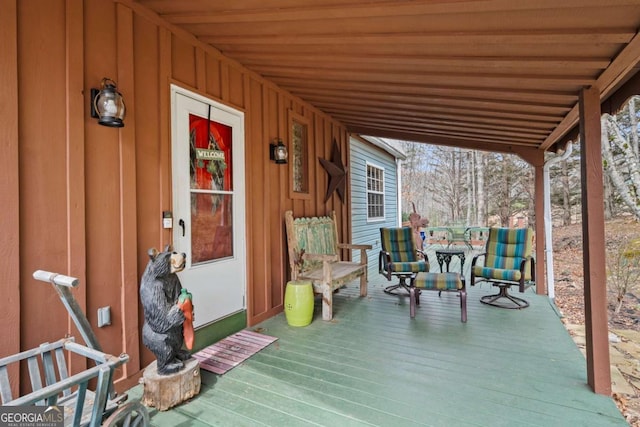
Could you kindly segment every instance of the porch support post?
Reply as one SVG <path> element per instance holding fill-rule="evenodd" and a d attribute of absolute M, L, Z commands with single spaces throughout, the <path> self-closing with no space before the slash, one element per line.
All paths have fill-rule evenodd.
<path fill-rule="evenodd" d="M 589 386 L 598 394 L 611 395 L 611 385 L 606 298 L 606 282 L 603 196 L 603 171 L 601 149 L 601 114 L 598 87 L 584 88 L 580 94 L 579 107 L 581 150 L 582 214 L 583 258 L 587 373 Z"/>
<path fill-rule="evenodd" d="M 542 295 L 546 294 L 545 254 L 544 238 L 545 234 L 544 213 L 544 157 L 545 151 L 531 148 L 516 147 L 513 151 L 534 168 L 534 212 L 536 220 L 534 233 L 536 237 L 535 266 L 535 273 L 536 293 Z"/>
<path fill-rule="evenodd" d="M 544 239 L 545 233 L 544 210 L 544 152 L 540 151 L 540 155 L 541 161 L 534 164 L 535 172 L 534 210 L 536 219 L 535 224 L 536 248 L 535 253 L 536 257 L 535 272 L 536 294 L 542 295 L 547 294 L 545 268 L 545 250 Z"/>

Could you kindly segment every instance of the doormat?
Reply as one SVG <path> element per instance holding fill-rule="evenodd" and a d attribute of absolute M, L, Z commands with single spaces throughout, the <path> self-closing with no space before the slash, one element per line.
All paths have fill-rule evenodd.
<path fill-rule="evenodd" d="M 221 375 L 230 370 L 278 339 L 278 338 L 247 330 L 243 330 L 224 339 L 192 355 L 195 358 L 200 362 L 200 368 Z"/>

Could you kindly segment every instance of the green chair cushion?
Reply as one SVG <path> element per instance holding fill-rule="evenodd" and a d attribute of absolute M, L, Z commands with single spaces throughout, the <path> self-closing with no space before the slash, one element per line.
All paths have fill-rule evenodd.
<path fill-rule="evenodd" d="M 446 272 L 448 273 L 418 273 L 414 281 L 414 285 L 416 288 L 430 290 L 461 290 L 464 286 L 460 276 L 458 273 Z"/>

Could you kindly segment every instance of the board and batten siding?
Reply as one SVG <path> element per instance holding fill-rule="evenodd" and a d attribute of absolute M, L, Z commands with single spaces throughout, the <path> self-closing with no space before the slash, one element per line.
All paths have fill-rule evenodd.
<path fill-rule="evenodd" d="M 0 354 L 9 355 L 76 332 L 54 289 L 31 278 L 34 270 L 42 269 L 79 278 L 81 285 L 73 291 L 76 301 L 88 318 L 104 351 L 111 354 L 128 353 L 129 359 L 114 378 L 118 392 L 135 385 L 142 369 L 156 359 L 142 343 L 140 333 L 144 319 L 140 309 L 138 289 L 150 248 L 160 249 L 172 242 L 174 229 L 163 228 L 162 213 L 173 209 L 170 83 L 245 113 L 245 161 L 241 166 L 246 180 L 246 310 L 237 312 L 237 322 L 228 322 L 237 330 L 260 322 L 283 311 L 284 288 L 290 276 L 283 213 L 291 209 L 295 216 L 317 216 L 336 210 L 340 240 L 347 241 L 351 235 L 348 201 L 342 202 L 335 193 L 325 200 L 328 177 L 317 158 L 330 158 L 335 140 L 343 154 L 348 153 L 348 130 L 331 117 L 159 17 L 136 1 L 34 0 L 0 1 L 0 123 L 0 140 L 5 142 L 1 163 L 5 178 L 0 185 L 4 204 L 3 223 L 8 229 L 1 235 L 3 290 L 9 304 L 1 318 L 7 326 L 0 333 Z M 269 159 L 269 144 L 279 137 L 290 147 L 294 119 L 307 126 L 307 167 L 309 186 L 306 193 L 292 194 L 292 164 L 278 165 Z M 98 87 L 105 76 L 115 80 L 128 108 L 123 129 L 103 127 L 90 117 L 91 89 Z M 29 388 L 29 376 L 27 366 L 9 371 L 14 395 Z M 109 306 L 112 324 L 97 328 L 97 309 Z M 70 374 L 85 370 L 87 361 L 71 360 Z M 219 328 L 213 324 L 202 345 L 212 344 Z"/>
<path fill-rule="evenodd" d="M 370 278 L 378 274 L 378 259 L 381 248 L 380 227 L 398 227 L 398 197 L 399 199 L 396 158 L 391 154 L 360 138 L 350 137 L 350 160 L 351 208 L 352 232 L 351 241 L 355 244 L 371 244 L 373 248 L 367 252 L 368 258 L 368 274 Z M 367 167 L 368 163 L 384 170 L 384 220 L 367 220 Z M 353 256 L 354 261 L 360 261 L 360 251 L 354 251 Z"/>

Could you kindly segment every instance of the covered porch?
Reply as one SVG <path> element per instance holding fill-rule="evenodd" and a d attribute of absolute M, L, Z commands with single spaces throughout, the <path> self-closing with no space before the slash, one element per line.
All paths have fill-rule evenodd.
<path fill-rule="evenodd" d="M 321 321 L 320 300 L 316 299 L 314 319 L 309 326 L 300 328 L 288 326 L 284 312 L 248 329 L 277 337 L 277 341 L 220 377 L 202 370 L 202 391 L 195 399 L 165 412 L 151 411 L 154 426 L 259 425 L 285 426 L 308 425 L 340 426 L 363 425 L 388 426 L 518 426 L 523 425 L 556 426 L 623 426 L 627 424 L 610 397 L 593 393 L 587 383 L 585 358 L 574 343 L 547 297 L 527 291 L 526 298 L 531 304 L 526 310 L 506 310 L 480 304 L 479 297 L 495 291 L 486 285 L 469 288 L 468 323 L 461 323 L 458 297 L 453 294 L 439 296 L 436 292 L 424 292 L 415 318 L 410 320 L 408 298 L 387 295 L 381 290 L 390 283 L 380 276 L 370 277 L 368 298 L 358 298 L 358 284 L 351 284 L 334 296 L 334 321 Z M 141 385 L 131 391 L 136 398 L 141 392 Z"/>
<path fill-rule="evenodd" d="M 617 110 L 628 97 L 638 92 L 640 81 L 637 65 L 640 59 L 640 4 L 635 0 L 577 0 L 560 4 L 543 0 L 532 0 L 519 3 L 504 0 L 348 1 L 323 0 L 303 5 L 283 0 L 249 2 L 240 6 L 223 2 L 140 0 L 114 0 L 143 14 L 151 11 L 166 24 L 252 71 L 340 122 L 349 133 L 462 148 L 516 154 L 534 167 L 536 234 L 541 242 L 549 225 L 544 225 L 544 170 L 547 152 L 562 153 L 568 143 L 580 137 L 583 238 L 587 340 L 587 381 L 595 393 L 611 394 L 606 316 L 606 273 L 604 264 L 601 135 L 600 114 Z M 553 249 L 540 244 L 536 247 L 536 291 L 540 296 L 548 292 L 547 273 L 543 260 Z M 295 215 L 318 214 L 336 207 L 293 200 L 291 204 Z M 248 322 L 252 326 L 265 318 L 255 317 Z M 271 211 L 281 214 L 283 202 Z M 199 80 L 198 86 L 207 88 L 206 79 Z M 195 68 L 207 70 L 205 60 Z M 353 225 L 348 221 L 345 235 Z"/>
<path fill-rule="evenodd" d="M 1 238 L 4 297 L 11 302 L 3 313 L 5 332 L 0 343 L 2 354 L 11 354 L 73 330 L 63 309 L 44 310 L 32 301 L 48 301 L 49 296 L 28 278 L 42 266 L 77 277 L 88 286 L 77 293 L 79 304 L 91 316 L 106 305 L 113 307 L 113 325 L 100 330 L 100 339 L 110 352 L 130 354 L 119 387 L 130 386 L 152 358 L 141 342 L 137 288 L 149 248 L 172 243 L 179 230 L 162 226 L 163 213 L 173 210 L 170 84 L 176 84 L 245 113 L 246 234 L 246 324 L 280 337 L 280 341 L 223 378 L 207 377 L 203 395 L 183 407 L 154 417 L 154 422 L 181 425 L 191 407 L 210 403 L 223 410 L 202 415 L 223 425 L 263 424 L 282 425 L 300 418 L 278 419 L 284 405 L 296 414 L 330 406 L 369 416 L 392 412 L 398 423 L 416 418 L 429 423 L 427 409 L 462 420 L 467 407 L 474 420 L 487 412 L 498 425 L 511 409 L 548 401 L 556 410 L 535 410 L 518 419 L 534 422 L 549 414 L 570 412 L 568 402 L 581 402 L 588 409 L 582 423 L 596 420 L 596 413 L 616 413 L 611 398 L 588 394 L 589 388 L 604 395 L 611 394 L 607 335 L 599 116 L 602 111 L 613 111 L 639 87 L 640 3 L 636 0 L 574 0 L 562 5 L 546 0 L 391 1 L 383 0 L 320 0 L 307 4 L 289 0 L 217 1 L 188 0 L 34 1 L 3 0 L 0 4 L 0 65 L 4 154 L 1 158 L 5 232 Z M 350 190 L 345 201 L 325 198 L 327 178 L 317 159 L 329 157 L 335 140 L 348 158 L 348 135 L 360 134 L 520 155 L 535 167 L 536 218 L 542 218 L 544 152 L 560 150 L 581 130 L 587 364 L 569 344 L 557 318 L 535 314 L 547 310 L 543 245 L 537 247 L 538 288 L 526 313 L 498 311 L 477 304 L 479 295 L 470 294 L 468 324 L 459 325 L 457 307 L 441 312 L 452 320 L 440 320 L 439 305 L 424 304 L 415 320 L 409 321 L 408 308 L 377 292 L 374 277 L 367 300 L 336 298 L 336 323 L 315 322 L 306 329 L 288 330 L 282 317 L 283 288 L 288 279 L 283 213 L 290 208 L 297 215 L 319 215 L 337 209 L 342 238 L 352 232 Z M 267 157 L 270 142 L 282 137 L 291 147 L 293 119 L 308 125 L 308 193 L 291 192 L 293 168 L 276 165 Z M 99 127 L 90 116 L 91 90 L 106 76 L 115 79 L 128 104 L 126 126 L 118 130 Z M 296 364 L 285 359 L 275 374 L 252 374 L 251 385 L 233 380 L 273 353 L 296 355 L 308 364 Z M 347 382 L 364 372 L 359 393 Z M 13 389 L 20 386 L 20 372 L 11 372 Z M 229 382 L 249 391 L 223 391 Z M 536 222 L 536 236 L 544 236 L 542 221 Z M 570 351 L 550 351 L 564 341 Z M 553 366 L 561 361 L 566 366 L 555 376 Z M 299 339 L 293 352 L 287 334 Z M 573 354 L 571 361 L 551 356 Z M 299 400 L 286 401 L 286 390 Z M 327 368 L 320 360 L 336 361 Z M 604 402 L 607 412 L 592 402 Z M 546 380 L 557 393 L 548 393 Z M 273 397 L 273 410 L 264 400 Z M 308 381 L 305 389 L 292 385 Z"/>

